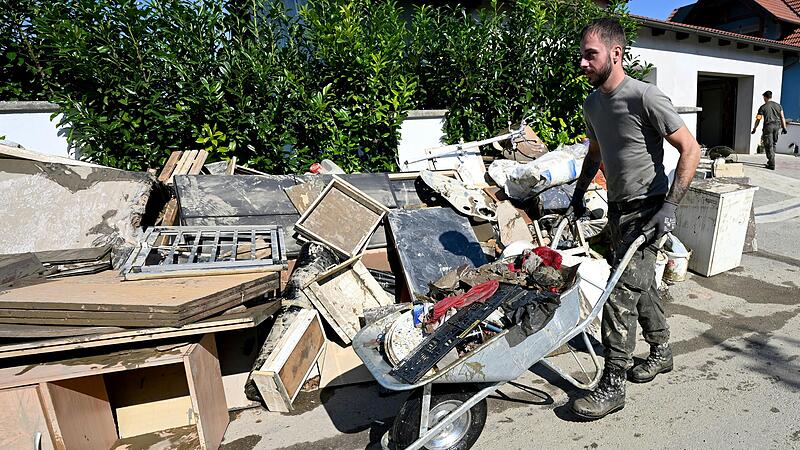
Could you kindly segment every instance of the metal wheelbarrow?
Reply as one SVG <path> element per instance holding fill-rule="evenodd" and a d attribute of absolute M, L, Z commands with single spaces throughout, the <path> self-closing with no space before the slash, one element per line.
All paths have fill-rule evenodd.
<path fill-rule="evenodd" d="M 391 431 L 391 438 L 384 436 L 383 448 L 389 448 L 389 441 L 396 449 L 462 450 L 470 448 L 478 438 L 484 427 L 487 413 L 486 398 L 503 384 L 519 377 L 533 365 L 540 362 L 578 388 L 589 390 L 596 386 L 602 374 L 601 362 L 589 341 L 586 329 L 598 315 L 636 250 L 646 242 L 647 236 L 641 235 L 632 243 L 610 277 L 601 296 L 587 317 L 580 321 L 580 297 L 577 282 L 560 295 L 561 304 L 544 328 L 512 346 L 508 338 L 509 329 L 503 330 L 472 351 L 432 374 L 427 374 L 415 384 L 409 384 L 389 374 L 393 367 L 384 357 L 377 342 L 380 336 L 404 311 L 393 313 L 362 329 L 352 341 L 354 350 L 380 385 L 392 391 L 415 390 L 399 411 Z M 590 377 L 576 356 L 578 363 L 587 375 L 588 383 L 580 382 L 545 357 L 580 334 L 594 365 L 594 376 Z M 432 384 L 443 385 L 433 394 Z"/>

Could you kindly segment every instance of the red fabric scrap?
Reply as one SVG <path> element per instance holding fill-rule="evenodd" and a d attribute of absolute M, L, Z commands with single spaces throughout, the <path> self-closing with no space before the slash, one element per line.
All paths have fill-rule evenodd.
<path fill-rule="evenodd" d="M 562 256 L 556 251 L 548 247 L 539 247 L 535 249 L 532 252 L 542 259 L 542 262 L 545 266 L 552 267 L 557 270 L 561 269 L 562 260 Z"/>
<path fill-rule="evenodd" d="M 496 292 L 499 287 L 499 282 L 496 280 L 490 280 L 476 285 L 466 292 L 462 294 L 445 298 L 435 304 L 431 313 L 430 319 L 426 323 L 432 323 L 437 321 L 451 308 L 462 308 L 476 302 L 484 302 L 492 296 Z"/>

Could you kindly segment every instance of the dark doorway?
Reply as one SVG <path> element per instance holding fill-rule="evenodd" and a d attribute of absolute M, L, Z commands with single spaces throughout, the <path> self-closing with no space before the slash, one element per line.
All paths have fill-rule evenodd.
<path fill-rule="evenodd" d="M 721 145 L 734 148 L 734 142 L 736 123 L 736 108 L 738 79 L 734 77 L 722 77 L 702 75 L 698 77 L 698 86 L 697 105 L 703 109 L 699 114 L 697 131 L 699 143 L 712 147 Z"/>

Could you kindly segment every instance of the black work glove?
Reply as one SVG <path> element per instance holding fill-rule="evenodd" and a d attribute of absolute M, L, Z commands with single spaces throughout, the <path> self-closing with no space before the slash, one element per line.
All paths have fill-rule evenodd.
<path fill-rule="evenodd" d="M 650 220 L 644 227 L 645 230 L 651 229 L 655 229 L 656 232 L 654 238 L 658 240 L 667 233 L 673 231 L 676 226 L 676 212 L 678 205 L 667 201 L 665 201 L 660 209 Z"/>
<path fill-rule="evenodd" d="M 582 217 L 586 212 L 586 207 L 584 201 L 586 190 L 576 188 L 573 195 L 568 208 L 565 215 L 568 217 L 571 216 L 577 218 Z"/>
<path fill-rule="evenodd" d="M 783 128 L 782 130 L 782 134 L 787 134 L 788 132 L 786 128 Z"/>
<path fill-rule="evenodd" d="M 754 128 L 751 130 L 751 134 L 755 134 L 756 133 L 756 129 Z"/>

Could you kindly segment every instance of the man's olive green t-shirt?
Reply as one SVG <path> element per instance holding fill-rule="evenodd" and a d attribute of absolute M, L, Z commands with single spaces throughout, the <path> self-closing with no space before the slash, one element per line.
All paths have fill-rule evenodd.
<path fill-rule="evenodd" d="M 670 99 L 655 86 L 631 78 L 627 76 L 613 92 L 605 93 L 598 89 L 589 95 L 583 108 L 588 137 L 599 143 L 607 181 L 609 202 L 620 202 L 667 194 L 670 185 L 663 164 L 663 137 L 672 134 L 684 125 Z"/>
<path fill-rule="evenodd" d="M 758 111 L 758 115 L 762 116 L 765 125 L 781 124 L 781 117 L 782 107 L 777 102 L 769 101 L 759 107 Z"/>

